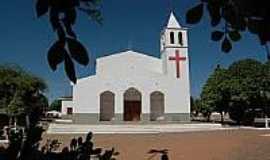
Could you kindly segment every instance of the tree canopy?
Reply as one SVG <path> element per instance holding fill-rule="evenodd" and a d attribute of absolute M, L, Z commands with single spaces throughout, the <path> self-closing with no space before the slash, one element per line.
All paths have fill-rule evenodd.
<path fill-rule="evenodd" d="M 49 107 L 49 110 L 55 110 L 60 112 L 61 110 L 61 100 L 57 99 L 53 101 Z"/>
<path fill-rule="evenodd" d="M 16 117 L 23 114 L 30 115 L 34 113 L 34 111 L 37 116 L 37 111 L 41 111 L 43 108 L 48 106 L 48 101 L 44 94 L 47 88 L 46 83 L 40 78 L 29 73 L 28 73 L 18 66 L 14 65 L 0 65 L 0 107 L 2 111 L 3 111 L 11 117 Z"/>
<path fill-rule="evenodd" d="M 206 83 L 203 88 L 201 95 L 202 107 L 202 111 L 209 119 L 211 112 L 216 111 L 220 113 L 223 117 L 223 112 L 227 111 L 229 96 L 229 90 L 227 82 L 230 78 L 227 70 L 219 67 L 217 67 L 214 72 L 208 79 Z"/>
<path fill-rule="evenodd" d="M 264 64 L 258 61 L 251 59 L 246 59 L 235 62 L 228 67 L 229 69 L 217 67 L 213 73 L 209 77 L 206 83 L 203 88 L 201 95 L 201 101 L 202 107 L 201 112 L 208 116 L 214 111 L 219 112 L 223 117 L 223 113 L 229 112 L 231 118 L 239 123 L 251 117 L 251 121 L 255 114 L 255 110 L 260 110 L 264 111 L 264 114 L 269 116 L 269 107 L 270 93 L 269 86 L 270 88 L 269 69 L 269 62 Z"/>

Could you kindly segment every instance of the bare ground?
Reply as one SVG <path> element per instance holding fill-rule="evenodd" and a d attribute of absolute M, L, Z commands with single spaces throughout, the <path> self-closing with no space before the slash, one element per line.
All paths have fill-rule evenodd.
<path fill-rule="evenodd" d="M 119 160 L 159 160 L 158 156 L 151 158 L 147 152 L 152 149 L 168 149 L 169 156 L 170 160 L 270 160 L 270 136 L 261 136 L 266 134 L 270 135 L 270 131 L 246 130 L 242 129 L 240 130 L 210 131 L 185 133 L 169 134 L 148 134 L 110 135 L 112 134 L 104 135 L 94 135 L 93 142 L 94 140 L 95 147 L 105 148 L 109 149 L 113 146 L 121 154 L 116 158 Z M 48 135 L 44 134 L 43 141 L 44 141 L 48 138 L 57 138 L 63 143 L 62 146 L 68 146 L 71 138 L 86 135 Z"/>

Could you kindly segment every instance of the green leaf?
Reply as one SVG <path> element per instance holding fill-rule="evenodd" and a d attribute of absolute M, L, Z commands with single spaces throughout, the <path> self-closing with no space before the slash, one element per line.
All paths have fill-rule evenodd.
<path fill-rule="evenodd" d="M 65 59 L 65 70 L 66 74 L 71 81 L 75 84 L 76 84 L 77 78 L 76 79 L 76 74 L 74 64 L 72 60 L 68 54 L 67 53 L 64 55 Z"/>
<path fill-rule="evenodd" d="M 57 65 L 63 62 L 64 58 L 64 53 L 65 55 L 67 51 L 64 49 L 65 43 L 64 41 L 58 41 L 54 43 L 51 47 L 48 52 L 48 56 L 47 57 L 49 65 L 54 72 L 57 68 Z"/>
<path fill-rule="evenodd" d="M 234 31 L 229 32 L 229 36 L 231 40 L 235 41 L 239 41 L 241 38 L 241 33 L 240 35 L 239 31 L 236 30 Z"/>
<path fill-rule="evenodd" d="M 75 39 L 69 38 L 67 38 L 68 48 L 72 58 L 76 60 L 79 64 L 81 64 L 85 66 L 88 65 L 89 61 L 89 57 L 86 49 L 80 42 Z"/>
<path fill-rule="evenodd" d="M 37 17 L 39 17 L 47 13 L 49 9 L 49 0 L 37 0 L 36 5 L 36 9 Z"/>
<path fill-rule="evenodd" d="M 198 5 L 193 8 L 192 8 L 187 12 L 186 17 L 186 22 L 190 24 L 194 24 L 198 23 L 201 19 L 203 14 L 203 7 L 204 7 L 203 3 L 202 3 Z"/>
<path fill-rule="evenodd" d="M 231 52 L 229 51 L 233 48 L 232 47 L 231 43 L 227 37 L 226 36 L 222 43 L 222 51 L 226 53 Z"/>
<path fill-rule="evenodd" d="M 211 39 L 214 41 L 219 41 L 223 38 L 224 34 L 224 32 L 220 31 L 214 31 L 213 33 L 212 31 Z"/>

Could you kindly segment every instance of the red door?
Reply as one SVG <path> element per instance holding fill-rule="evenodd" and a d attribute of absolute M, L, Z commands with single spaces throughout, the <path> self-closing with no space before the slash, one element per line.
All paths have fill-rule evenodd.
<path fill-rule="evenodd" d="M 141 110 L 141 101 L 125 101 L 124 104 L 124 121 L 138 121 L 140 120 Z"/>

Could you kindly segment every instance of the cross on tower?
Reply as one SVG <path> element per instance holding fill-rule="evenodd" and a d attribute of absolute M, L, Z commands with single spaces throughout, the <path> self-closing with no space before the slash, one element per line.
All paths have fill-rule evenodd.
<path fill-rule="evenodd" d="M 176 50 L 175 55 L 175 57 L 169 57 L 169 60 L 174 60 L 176 63 L 176 74 L 177 78 L 180 78 L 180 61 L 185 61 L 186 59 L 186 57 L 180 57 L 179 52 L 179 50 Z"/>

